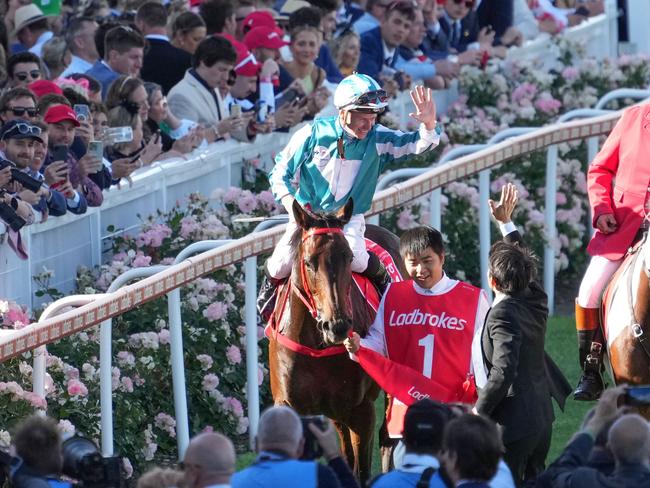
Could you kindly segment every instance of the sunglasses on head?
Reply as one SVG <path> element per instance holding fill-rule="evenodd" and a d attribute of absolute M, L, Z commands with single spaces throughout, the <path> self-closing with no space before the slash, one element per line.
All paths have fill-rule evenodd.
<path fill-rule="evenodd" d="M 359 97 L 355 103 L 357 105 L 377 104 L 386 102 L 388 98 L 387 94 L 385 90 L 375 90 L 377 91 L 372 91 L 364 94 Z"/>
<path fill-rule="evenodd" d="M 459 5 L 464 4 L 466 8 L 471 9 L 474 7 L 474 0 L 453 0 L 455 4 Z"/>
<path fill-rule="evenodd" d="M 26 135 L 27 134 L 37 136 L 41 136 L 41 130 L 39 127 L 30 125 L 25 123 L 18 123 L 2 135 L 2 139 L 4 139 L 8 136 L 15 135 L 18 133 L 22 135 Z"/>
<path fill-rule="evenodd" d="M 36 80 L 41 78 L 41 74 L 40 70 L 32 70 L 28 72 L 15 72 L 14 77 L 20 81 L 25 81 L 29 76 L 32 80 Z"/>
<path fill-rule="evenodd" d="M 5 108 L 4 111 L 11 111 L 15 117 L 21 117 L 26 114 L 30 117 L 36 117 L 39 113 L 38 108 L 18 107 L 11 108 Z"/>

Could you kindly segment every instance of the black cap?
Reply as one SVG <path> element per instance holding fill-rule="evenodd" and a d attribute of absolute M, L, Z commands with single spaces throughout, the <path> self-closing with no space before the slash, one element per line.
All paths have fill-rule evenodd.
<path fill-rule="evenodd" d="M 403 439 L 407 447 L 428 449 L 433 450 L 439 450 L 442 443 L 443 432 L 445 424 L 452 418 L 451 410 L 446 405 L 439 403 L 427 398 L 410 405 L 405 415 L 404 422 Z"/>
<path fill-rule="evenodd" d="M 0 140 L 15 139 L 25 139 L 30 138 L 43 143 L 43 139 L 41 137 L 41 129 L 27 121 L 22 119 L 14 119 L 4 124 L 0 130 Z"/>

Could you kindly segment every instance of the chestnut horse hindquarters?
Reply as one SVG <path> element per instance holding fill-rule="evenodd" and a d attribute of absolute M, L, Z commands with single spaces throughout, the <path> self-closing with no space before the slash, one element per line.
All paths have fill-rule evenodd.
<path fill-rule="evenodd" d="M 648 310 L 650 297 L 646 272 L 650 246 L 647 241 L 626 256 L 620 268 L 614 275 L 603 295 L 602 312 L 602 322 L 604 335 L 606 339 L 610 373 L 615 383 L 650 384 L 650 359 L 635 334 L 633 327 L 637 321 L 645 335 L 650 334 L 650 327 Z"/>

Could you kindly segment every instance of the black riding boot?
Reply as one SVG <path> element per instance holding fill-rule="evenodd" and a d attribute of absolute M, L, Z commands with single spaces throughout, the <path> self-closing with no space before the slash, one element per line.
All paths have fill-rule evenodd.
<path fill-rule="evenodd" d="M 583 369 L 583 373 L 574 392 L 574 399 L 580 401 L 592 401 L 598 399 L 604 388 L 604 382 L 601 374 L 603 353 L 602 348 L 602 343 L 593 341 L 600 326 L 599 309 L 585 309 L 576 304 L 576 321 L 578 338 L 580 363 Z"/>
<path fill-rule="evenodd" d="M 379 292 L 380 296 L 382 296 L 391 280 L 385 268 L 378 258 L 374 253 L 370 252 L 367 268 L 362 274 L 371 280 Z"/>
<path fill-rule="evenodd" d="M 284 279 L 277 279 L 270 276 L 265 265 L 264 272 L 264 278 L 257 299 L 257 308 L 263 324 L 267 324 L 274 310 L 276 301 L 278 287 L 283 283 Z"/>

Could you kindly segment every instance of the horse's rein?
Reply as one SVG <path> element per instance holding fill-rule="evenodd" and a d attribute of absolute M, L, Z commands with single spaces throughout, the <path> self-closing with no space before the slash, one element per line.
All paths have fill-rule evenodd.
<path fill-rule="evenodd" d="M 300 259 L 300 278 L 302 290 L 295 286 L 292 287 L 298 296 L 303 302 L 315 320 L 318 316 L 315 300 L 306 279 L 306 272 L 304 260 Z M 340 228 L 322 227 L 324 228 L 315 228 L 308 230 L 303 233 L 302 240 L 303 242 L 312 237 L 318 235 L 330 235 L 343 234 L 343 230 Z"/>

